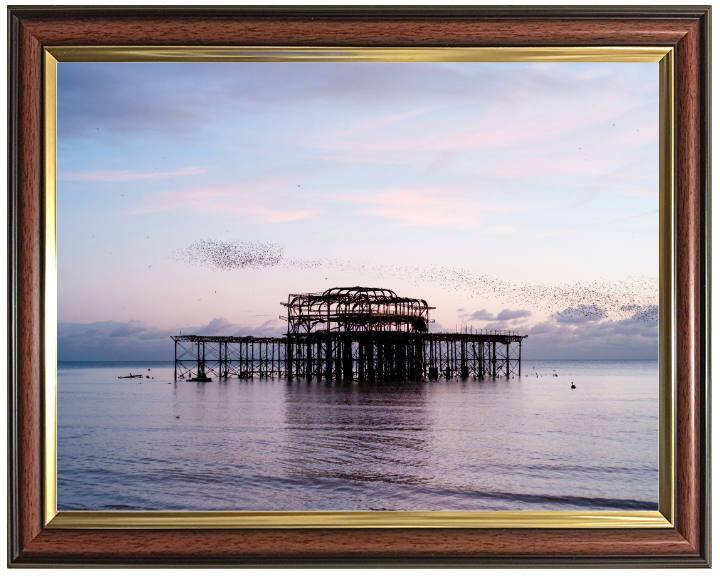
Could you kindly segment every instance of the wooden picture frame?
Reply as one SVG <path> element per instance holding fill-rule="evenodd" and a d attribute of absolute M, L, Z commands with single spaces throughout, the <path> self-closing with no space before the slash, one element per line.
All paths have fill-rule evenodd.
<path fill-rule="evenodd" d="M 710 8 L 479 9 L 205 8 L 129 8 L 89 9 L 77 8 L 10 8 L 10 179 L 9 401 L 10 409 L 10 530 L 9 563 L 14 566 L 47 565 L 360 565 L 580 565 L 595 564 L 708 566 L 709 562 L 709 219 L 709 76 Z M 60 529 L 46 527 L 44 494 L 45 352 L 44 346 L 45 228 L 43 78 L 43 46 L 255 46 L 259 45 L 323 47 L 618 46 L 670 46 L 675 52 L 675 182 L 675 426 L 676 434 L 674 527 L 625 529 L 437 528 L 107 529 Z"/>

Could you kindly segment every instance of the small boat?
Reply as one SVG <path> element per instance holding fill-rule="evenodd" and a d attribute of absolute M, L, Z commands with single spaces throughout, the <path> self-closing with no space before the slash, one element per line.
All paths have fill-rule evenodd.
<path fill-rule="evenodd" d="M 118 376 L 119 379 L 126 379 L 143 378 L 143 375 L 132 375 L 132 373 L 131 372 L 129 376 Z"/>
<path fill-rule="evenodd" d="M 192 382 L 212 382 L 212 378 L 208 377 L 204 372 L 200 372 L 197 376 L 193 378 L 187 379 L 187 381 Z"/>

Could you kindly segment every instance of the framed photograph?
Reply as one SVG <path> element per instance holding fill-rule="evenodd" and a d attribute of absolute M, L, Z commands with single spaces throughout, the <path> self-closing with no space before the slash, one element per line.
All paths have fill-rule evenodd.
<path fill-rule="evenodd" d="M 251 9 L 10 9 L 10 442 L 10 565 L 390 565 L 708 565 L 709 559 L 709 263 L 709 9 Z"/>

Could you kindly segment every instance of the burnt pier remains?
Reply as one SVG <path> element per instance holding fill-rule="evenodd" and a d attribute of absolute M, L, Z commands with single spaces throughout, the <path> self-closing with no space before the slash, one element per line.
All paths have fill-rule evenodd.
<path fill-rule="evenodd" d="M 400 297 L 393 291 L 379 288 L 332 288 L 322 293 L 291 294 L 283 304 L 288 314 L 279 318 L 288 322 L 285 337 L 175 335 L 175 379 L 206 380 L 213 376 L 220 378 L 267 378 L 377 381 L 466 378 L 484 379 L 520 375 L 522 340 L 527 337 L 512 331 L 468 331 L 457 333 L 430 332 L 429 306 L 425 300 Z"/>

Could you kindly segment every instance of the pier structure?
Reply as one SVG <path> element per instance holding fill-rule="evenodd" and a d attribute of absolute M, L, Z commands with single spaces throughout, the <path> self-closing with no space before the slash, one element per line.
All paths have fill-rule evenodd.
<path fill-rule="evenodd" d="M 288 328 L 285 337 L 175 335 L 175 379 L 238 378 L 268 378 L 376 381 L 467 378 L 484 379 L 520 375 L 522 340 L 527 337 L 513 331 L 480 331 L 457 333 L 428 332 L 430 306 L 423 300 L 399 297 L 391 290 L 376 288 L 332 288 L 322 293 L 291 294 L 285 304 L 287 315 L 279 317 L 288 322 Z"/>
<path fill-rule="evenodd" d="M 429 311 L 436 308 L 428 306 L 426 300 L 400 297 L 392 290 L 377 288 L 355 287 L 351 288 L 333 288 L 321 293 L 289 294 L 288 301 L 279 303 L 288 309 L 287 315 L 279 318 L 288 322 L 288 337 L 313 333 L 352 332 L 385 332 L 389 331 L 407 333 L 428 331 L 428 324 L 432 322 L 429 317 Z"/>

